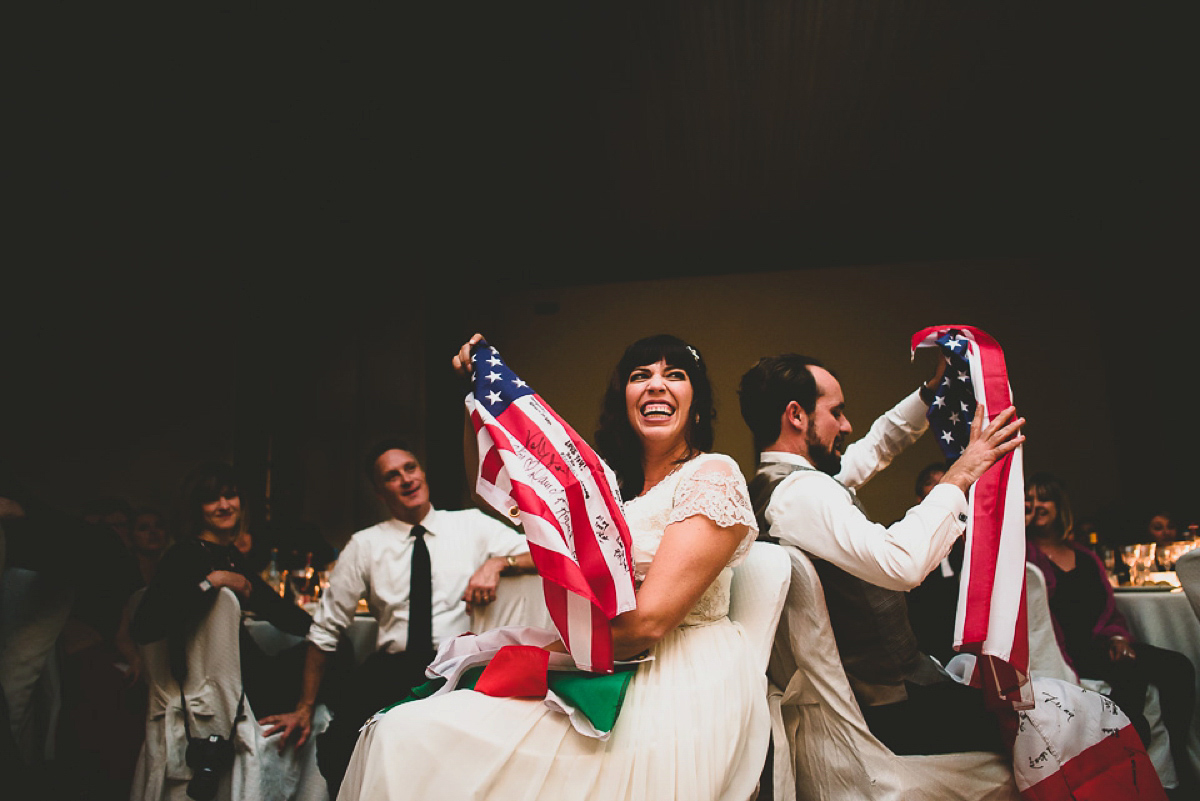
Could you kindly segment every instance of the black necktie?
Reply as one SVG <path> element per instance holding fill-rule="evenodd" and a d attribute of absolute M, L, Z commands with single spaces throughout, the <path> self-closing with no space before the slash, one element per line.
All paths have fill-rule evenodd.
<path fill-rule="evenodd" d="M 410 615 L 406 650 L 411 654 L 432 657 L 433 653 L 432 626 L 432 588 L 430 555 L 424 537 L 426 530 L 422 525 L 416 525 L 410 530 L 414 539 L 411 561 L 410 596 Z"/>

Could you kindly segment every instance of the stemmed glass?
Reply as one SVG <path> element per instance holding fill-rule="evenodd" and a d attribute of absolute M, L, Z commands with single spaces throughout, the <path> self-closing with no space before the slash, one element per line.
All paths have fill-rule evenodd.
<path fill-rule="evenodd" d="M 1135 585 L 1139 584 L 1137 572 L 1137 564 L 1138 564 L 1137 551 L 1138 545 L 1126 545 L 1121 548 L 1120 555 L 1122 560 L 1129 570 L 1130 584 Z"/>
<path fill-rule="evenodd" d="M 1154 568 L 1156 543 L 1142 543 L 1123 547 L 1121 557 L 1130 570 L 1130 580 L 1132 585 L 1139 586 L 1144 584 L 1146 575 Z"/>
<path fill-rule="evenodd" d="M 1156 566 L 1156 551 L 1157 547 L 1156 543 L 1145 543 L 1139 545 L 1138 562 L 1142 579 L 1140 583 L 1144 583 L 1149 573 L 1155 570 Z"/>

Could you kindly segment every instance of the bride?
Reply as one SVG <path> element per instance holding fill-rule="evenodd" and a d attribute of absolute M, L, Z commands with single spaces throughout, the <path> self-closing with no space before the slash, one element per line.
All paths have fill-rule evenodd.
<path fill-rule="evenodd" d="M 603 402 L 596 447 L 619 478 L 632 541 L 638 606 L 611 621 L 615 658 L 625 660 L 649 649 L 653 659 L 638 666 L 611 736 L 605 742 L 577 733 L 567 718 L 535 699 L 496 698 L 464 689 L 394 707 L 376 722 L 370 736 L 361 736 L 339 798 L 538 799 L 679 799 L 744 801 L 752 795 L 765 760 L 769 730 L 764 675 L 755 667 L 743 629 L 728 618 L 731 567 L 741 560 L 757 533 L 743 475 L 730 457 L 712 453 L 713 394 L 700 352 L 673 336 L 661 335 L 634 342 L 626 351 L 612 374 Z M 477 333 L 452 360 L 458 373 L 469 376 L 470 347 L 482 338 Z"/>

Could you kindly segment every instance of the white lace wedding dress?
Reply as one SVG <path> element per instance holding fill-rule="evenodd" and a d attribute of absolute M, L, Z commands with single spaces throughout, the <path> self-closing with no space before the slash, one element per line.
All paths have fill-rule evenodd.
<path fill-rule="evenodd" d="M 564 715 L 550 710 L 539 700 L 494 698 L 465 689 L 396 707 L 377 721 L 368 735 L 361 737 L 339 799 L 547 799 L 680 801 L 746 801 L 753 793 L 764 763 L 769 733 L 764 674 L 754 666 L 742 627 L 727 618 L 731 570 L 753 542 L 756 527 L 744 480 L 734 460 L 717 453 L 692 459 L 644 495 L 625 504 L 625 514 L 631 530 L 637 579 L 643 579 L 667 525 L 700 513 L 723 527 L 746 525 L 750 529 L 734 557 L 679 626 L 653 648 L 654 661 L 639 665 L 610 738 L 604 742 L 578 734 Z"/>

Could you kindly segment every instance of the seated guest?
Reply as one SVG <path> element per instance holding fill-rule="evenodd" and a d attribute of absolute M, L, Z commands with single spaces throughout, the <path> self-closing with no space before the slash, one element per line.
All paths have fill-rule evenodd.
<path fill-rule="evenodd" d="M 935 462 L 924 467 L 918 474 L 915 483 L 915 493 L 918 501 L 923 501 L 932 489 L 941 482 L 948 468 L 947 464 L 943 462 Z"/>
<path fill-rule="evenodd" d="M 477 510 L 445 511 L 432 508 L 425 473 L 409 445 L 400 440 L 384 440 L 370 451 L 365 464 L 367 478 L 393 517 L 353 535 L 331 573 L 308 634 L 302 693 L 293 711 L 263 719 L 274 727 L 268 733 L 284 732 L 283 741 L 302 745 L 310 735 L 316 694 L 327 660 L 353 621 L 359 600 L 364 598 L 378 625 L 375 651 L 355 673 L 345 693 L 330 704 L 334 720 L 317 741 L 318 763 L 334 798 L 363 723 L 378 710 L 405 697 L 412 686 L 426 681 L 424 672 L 440 643 L 468 631 L 467 603 L 491 604 L 502 571 L 533 569 L 525 539 L 514 530 Z M 412 587 L 422 552 L 429 572 L 424 597 Z M 409 622 L 423 603 L 431 618 L 431 630 L 417 631 Z"/>
<path fill-rule="evenodd" d="M 920 650 L 935 658 L 944 665 L 956 655 L 953 644 L 962 565 L 965 549 L 965 538 L 955 540 L 947 557 L 916 587 L 909 591 L 907 597 L 910 622 Z M 935 462 L 923 468 L 918 475 L 915 484 L 915 495 L 921 502 L 943 478 L 948 467 L 945 462 Z"/>
<path fill-rule="evenodd" d="M 145 584 L 149 584 L 160 559 L 168 546 L 168 541 L 165 517 L 155 509 L 143 508 L 134 514 L 129 537 L 129 546 L 137 561 L 140 573 Z"/>
<path fill-rule="evenodd" d="M 64 767 L 53 776 L 64 796 L 74 797 L 86 785 L 88 797 L 105 798 L 128 794 L 128 779 L 144 717 L 123 707 L 127 676 L 120 667 L 125 661 L 117 644 L 123 608 L 140 583 L 135 562 L 114 528 L 101 523 L 90 524 L 63 514 L 18 485 L 6 489 L 0 479 L 0 494 L 10 498 L 4 520 L 8 568 L 6 600 L 14 603 L 4 616 L 5 631 L 0 633 L 0 684 L 4 688 L 12 734 L 28 766 L 41 762 L 44 733 L 38 730 L 45 718 L 37 711 L 44 697 L 38 690 L 51 653 L 57 652 L 61 710 L 55 734 L 56 760 Z"/>
<path fill-rule="evenodd" d="M 732 459 L 712 452 L 712 390 L 700 352 L 673 336 L 659 336 L 637 341 L 627 349 L 610 378 L 595 439 L 600 452 L 619 478 L 631 538 L 638 607 L 611 620 L 613 656 L 627 660 L 647 650 L 654 658 L 636 666 L 608 740 L 581 735 L 563 712 L 550 709 L 542 698 L 501 698 L 462 689 L 395 707 L 374 724 L 370 739 L 359 740 L 354 787 L 348 783 L 342 799 L 435 798 L 583 800 L 746 799 L 754 795 L 770 738 L 764 676 L 742 628 L 728 618 L 732 569 L 752 543 L 756 532 L 743 477 Z M 469 376 L 475 336 L 454 359 L 456 369 Z"/>
<path fill-rule="evenodd" d="M 1125 620 L 1115 606 L 1113 590 L 1103 566 L 1093 552 L 1073 541 L 1073 518 L 1069 498 L 1062 483 L 1048 473 L 1039 473 L 1026 480 L 1026 559 L 1044 572 L 1056 636 L 1064 656 L 1081 678 L 1102 679 L 1113 687 L 1110 698 L 1128 715 L 1145 744 L 1150 740 L 1149 725 L 1143 713 L 1148 683 L 1158 686 L 1164 725 L 1168 731 L 1174 763 L 1182 788 L 1199 789 L 1186 752 L 1195 700 L 1195 669 L 1185 655 L 1143 643 L 1134 643 Z"/>
<path fill-rule="evenodd" d="M 209 611 L 220 588 L 227 587 L 237 595 L 243 609 L 287 632 L 303 636 L 311 623 L 310 615 L 278 595 L 254 572 L 246 568 L 242 554 L 232 545 L 243 524 L 244 517 L 235 472 L 227 464 L 217 463 L 200 466 L 189 477 L 184 486 L 184 537 L 163 556 L 132 620 L 131 632 L 135 642 L 148 643 L 166 638 L 172 673 L 180 682 L 186 674 L 186 646 L 188 638 Z M 243 626 L 239 642 L 243 685 L 252 710 L 261 716 L 293 708 L 299 693 L 299 673 L 304 648 L 288 649 L 272 657 L 267 655 Z"/>
<path fill-rule="evenodd" d="M 1151 515 L 1147 525 L 1147 537 L 1145 541 L 1160 544 L 1165 544 L 1176 541 L 1178 537 L 1177 525 L 1172 515 L 1165 511 L 1158 511 Z"/>
<path fill-rule="evenodd" d="M 887 465 L 927 429 L 926 411 L 946 367 L 942 359 L 933 378 L 876 421 L 863 439 L 846 447 L 852 428 L 845 414 L 846 401 L 837 378 L 812 358 L 789 354 L 763 358 L 742 377 L 739 394 L 742 414 L 753 435 L 761 463 L 749 486 L 761 532 L 811 554 L 825 593 L 830 621 L 845 670 L 870 731 L 896 754 L 933 754 L 972 750 L 1002 751 L 1003 745 L 993 716 L 985 709 L 982 694 L 955 682 L 919 648 L 908 618 L 904 592 L 918 585 L 964 533 L 968 509 L 966 491 L 996 460 L 1020 445 L 1023 421 L 1006 409 L 984 428 L 978 415 L 966 449 L 919 504 L 889 528 L 872 522 L 862 510 L 854 491 Z"/>

